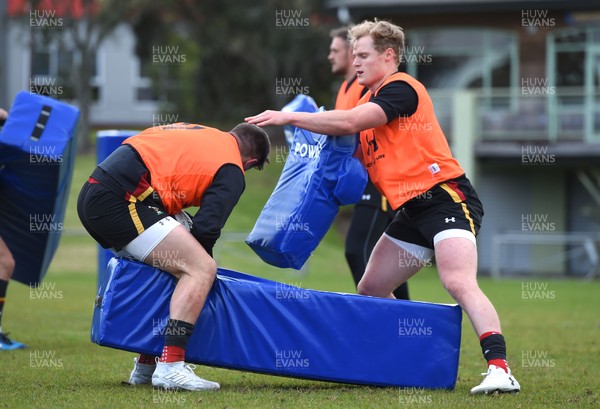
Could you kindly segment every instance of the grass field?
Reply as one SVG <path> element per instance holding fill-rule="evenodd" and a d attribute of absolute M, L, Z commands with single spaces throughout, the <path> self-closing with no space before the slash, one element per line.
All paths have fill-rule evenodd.
<path fill-rule="evenodd" d="M 480 381 L 485 367 L 478 342 L 466 318 L 463 322 L 463 337 L 457 388 L 452 391 L 368 387 L 285 378 L 207 367 L 197 368 L 196 373 L 222 384 L 222 391 L 208 393 L 161 392 L 148 387 L 134 388 L 121 385 L 131 371 L 133 354 L 97 346 L 88 340 L 96 286 L 96 246 L 92 239 L 82 232 L 75 211 L 75 198 L 79 188 L 94 166 L 93 157 L 80 157 L 78 161 L 61 244 L 42 287 L 34 289 L 15 283 L 10 285 L 2 327 L 18 340 L 28 344 L 30 349 L 0 353 L 0 408 L 152 408 L 156 407 L 253 408 L 537 408 L 600 407 L 600 282 L 524 279 L 495 281 L 485 277 L 480 279 L 480 285 L 493 301 L 501 317 L 508 344 L 509 364 L 523 388 L 519 395 L 470 396 L 469 389 Z M 343 257 L 343 233 L 334 227 L 310 260 L 307 271 L 299 272 L 277 269 L 266 265 L 243 243 L 225 241 L 217 245 L 216 254 L 221 266 L 307 288 L 352 292 L 353 285 Z M 225 228 L 228 234 L 248 231 L 271 191 L 282 163 L 273 163 L 264 174 L 249 172 L 245 194 Z M 441 286 L 433 269 L 420 272 L 409 284 L 412 299 L 435 302 L 452 302 Z M 398 371 L 410 371 L 414 368 L 398 368 Z"/>

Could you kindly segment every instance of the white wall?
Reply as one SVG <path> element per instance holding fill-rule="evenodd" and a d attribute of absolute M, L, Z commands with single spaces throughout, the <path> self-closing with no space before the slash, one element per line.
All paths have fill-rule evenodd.
<path fill-rule="evenodd" d="M 142 102 L 136 100 L 136 91 L 135 86 L 138 73 L 138 60 L 134 52 L 135 38 L 129 26 L 121 24 L 99 48 L 97 56 L 97 68 L 101 89 L 100 100 L 92 105 L 91 116 L 92 126 L 132 126 L 147 127 L 152 125 L 153 115 L 157 109 L 157 104 L 153 102 Z M 7 97 L 11 102 L 20 90 L 30 90 L 30 54 L 31 28 L 21 21 L 9 21 L 7 33 L 7 48 L 6 57 L 3 62 L 6 66 Z"/>
<path fill-rule="evenodd" d="M 102 86 L 101 100 L 92 107 L 91 119 L 95 124 L 118 125 L 140 125 L 145 127 L 152 126 L 153 116 L 157 109 L 155 103 L 136 100 L 136 76 L 139 75 L 138 59 L 135 55 L 135 38 L 129 26 L 121 24 L 102 45 L 98 52 L 98 72 Z"/>

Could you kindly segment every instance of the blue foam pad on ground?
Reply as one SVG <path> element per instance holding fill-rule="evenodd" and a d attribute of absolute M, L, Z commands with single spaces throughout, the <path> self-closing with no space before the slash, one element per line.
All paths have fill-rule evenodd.
<path fill-rule="evenodd" d="M 186 352 L 186 360 L 193 363 L 275 375 L 355 384 L 452 389 L 456 383 L 460 348 L 462 311 L 459 306 L 386 299 L 304 289 L 220 268 L 217 279 L 198 320 Z M 102 283 L 96 301 L 91 333 L 92 341 L 101 345 L 134 352 L 161 355 L 171 296 L 176 280 L 167 273 L 142 263 L 116 258 L 109 263 L 110 278 Z"/>
<path fill-rule="evenodd" d="M 58 245 L 63 229 L 63 223 L 69 189 L 73 171 L 76 149 L 75 129 L 79 116 L 79 109 L 51 98 L 21 91 L 16 97 L 0 136 L 0 235 L 12 252 L 16 265 L 12 279 L 28 285 L 35 285 L 43 280 Z"/>

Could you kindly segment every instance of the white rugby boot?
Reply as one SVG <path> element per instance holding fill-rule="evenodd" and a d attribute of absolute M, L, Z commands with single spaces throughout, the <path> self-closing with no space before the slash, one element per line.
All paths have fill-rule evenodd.
<path fill-rule="evenodd" d="M 484 393 L 486 394 L 498 392 L 503 393 L 515 393 L 520 391 L 520 385 L 518 382 L 510 372 L 510 368 L 508 374 L 503 368 L 493 365 L 489 365 L 488 371 L 481 374 L 486 377 L 484 379 L 480 385 L 476 386 L 471 389 L 471 394 L 479 394 Z"/>
<path fill-rule="evenodd" d="M 139 358 L 135 356 L 134 361 L 134 367 L 130 375 L 128 382 L 128 384 L 133 385 L 137 385 L 152 384 L 152 376 L 155 370 L 156 365 L 142 364 L 138 363 Z"/>
<path fill-rule="evenodd" d="M 210 390 L 217 390 L 221 388 L 218 383 L 206 380 L 197 376 L 194 372 L 195 365 L 187 365 L 182 361 L 167 363 L 158 362 L 155 370 L 152 376 L 152 386 L 166 389 L 195 391 Z"/>

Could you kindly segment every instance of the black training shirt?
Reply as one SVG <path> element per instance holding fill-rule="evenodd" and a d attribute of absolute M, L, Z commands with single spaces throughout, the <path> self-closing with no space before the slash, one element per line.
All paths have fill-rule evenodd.
<path fill-rule="evenodd" d="M 371 96 L 369 102 L 372 102 L 378 105 L 382 108 L 386 115 L 389 123 L 400 116 L 407 117 L 411 116 L 416 112 L 418 105 L 418 97 L 416 91 L 407 82 L 399 80 L 400 81 L 394 81 L 387 84 L 379 90 L 376 96 Z"/>

